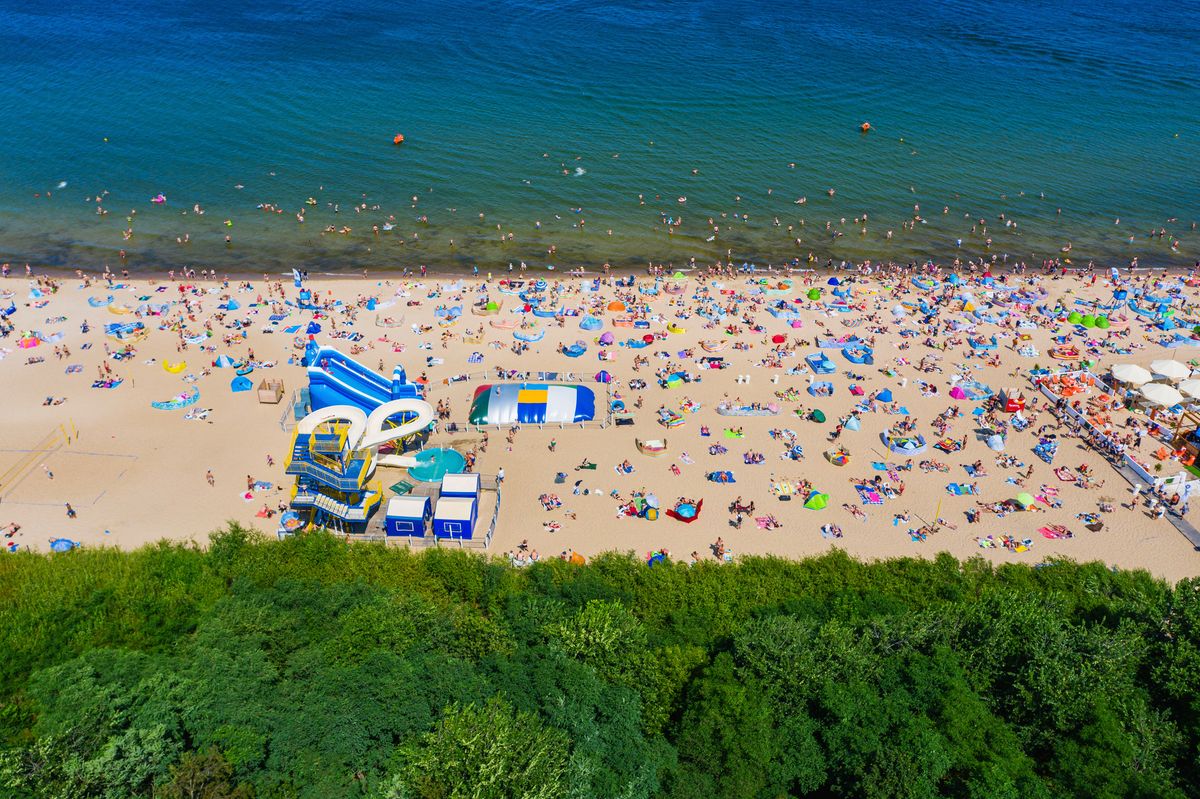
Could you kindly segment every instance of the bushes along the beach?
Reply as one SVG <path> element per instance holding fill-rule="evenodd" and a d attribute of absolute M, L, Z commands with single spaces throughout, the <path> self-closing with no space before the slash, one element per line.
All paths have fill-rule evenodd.
<path fill-rule="evenodd" d="M 1168 586 L 1145 575 L 1063 562 L 1037 569 L 940 558 L 864 564 L 837 553 L 810 560 L 748 559 L 739 565 L 655 566 L 614 554 L 581 567 L 554 560 L 523 570 L 460 552 L 422 553 L 343 543 L 325 535 L 273 543 L 234 528 L 217 535 L 208 550 L 166 544 L 129 553 L 85 550 L 51 557 L 23 554 L 0 559 L 0 736 L 0 797 L 545 797 L 1139 797 L 1196 797 L 1200 723 L 1200 581 Z"/>

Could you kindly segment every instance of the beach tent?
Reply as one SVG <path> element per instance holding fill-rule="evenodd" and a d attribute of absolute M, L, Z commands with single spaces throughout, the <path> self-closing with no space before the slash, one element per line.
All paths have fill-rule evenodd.
<path fill-rule="evenodd" d="M 809 300 L 815 301 L 820 299 L 821 293 L 820 289 L 816 288 L 811 288 L 806 295 Z"/>
<path fill-rule="evenodd" d="M 845 422 L 844 429 L 848 431 L 859 431 L 861 428 L 861 423 L 858 417 L 852 416 Z"/>
<path fill-rule="evenodd" d="M 1023 508 L 1026 509 L 1033 505 L 1035 501 L 1034 497 L 1030 494 L 1026 492 L 1022 492 L 1016 495 L 1015 501 Z"/>
<path fill-rule="evenodd" d="M 232 311 L 239 310 L 241 306 L 236 300 L 231 298 L 226 304 L 225 310 Z"/>
<path fill-rule="evenodd" d="M 614 344 L 615 338 L 612 332 L 604 332 L 598 339 L 598 343 L 602 345 L 608 346 Z"/>
<path fill-rule="evenodd" d="M 594 376 L 595 382 L 605 384 L 612 382 L 612 375 L 605 370 L 602 370 Z"/>
<path fill-rule="evenodd" d="M 50 540 L 50 548 L 53 552 L 60 553 L 70 551 L 81 546 L 78 542 L 63 538 L 58 538 Z"/>
<path fill-rule="evenodd" d="M 840 279 L 834 276 L 827 279 L 827 284 L 831 286 L 839 286 L 841 283 Z"/>
<path fill-rule="evenodd" d="M 814 409 L 811 413 L 811 420 L 818 423 L 822 423 L 826 422 L 826 415 L 819 409 Z"/>
<path fill-rule="evenodd" d="M 1004 438 L 998 434 L 992 434 L 987 439 L 987 445 L 991 450 L 999 452 L 1004 450 L 1005 446 Z"/>
<path fill-rule="evenodd" d="M 236 393 L 248 391 L 253 387 L 253 382 L 247 376 L 236 376 L 231 382 L 231 390 Z"/>
<path fill-rule="evenodd" d="M 626 311 L 626 307 L 624 303 L 617 301 L 613 301 L 608 304 L 607 309 L 610 312 L 618 313 Z"/>
<path fill-rule="evenodd" d="M 891 389 L 885 388 L 876 395 L 876 399 L 881 402 L 893 402 L 893 394 Z"/>
<path fill-rule="evenodd" d="M 809 496 L 805 502 L 804 507 L 811 510 L 818 510 L 823 509 L 828 505 L 829 499 L 829 495 L 824 493 L 814 491 Z"/>
<path fill-rule="evenodd" d="M 581 320 L 579 325 L 580 329 L 592 331 L 601 329 L 603 325 L 602 319 L 589 315 L 585 315 Z"/>
<path fill-rule="evenodd" d="M 385 535 L 390 536 L 412 536 L 423 537 L 428 523 L 432 515 L 430 497 L 409 495 L 390 498 L 386 509 L 385 524 Z"/>
<path fill-rule="evenodd" d="M 214 366 L 221 368 L 226 368 L 235 367 L 238 363 L 235 359 L 228 355 L 219 355 L 214 362 Z"/>
<path fill-rule="evenodd" d="M 310 321 L 305 331 L 305 335 L 315 335 L 321 332 L 322 329 L 320 324 L 315 321 Z"/>

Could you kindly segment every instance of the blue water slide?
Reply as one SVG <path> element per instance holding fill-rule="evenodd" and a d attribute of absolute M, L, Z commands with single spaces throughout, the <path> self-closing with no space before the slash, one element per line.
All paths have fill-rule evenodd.
<path fill-rule="evenodd" d="M 403 368 L 396 366 L 390 380 L 331 347 L 321 347 L 310 344 L 305 353 L 304 363 L 307 367 L 311 408 L 315 410 L 335 405 L 352 405 L 370 413 L 384 403 L 395 399 L 422 398 L 421 385 L 407 382 Z"/>

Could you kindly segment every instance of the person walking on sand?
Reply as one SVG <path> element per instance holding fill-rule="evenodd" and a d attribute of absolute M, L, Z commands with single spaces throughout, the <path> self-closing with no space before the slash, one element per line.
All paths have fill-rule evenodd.
<path fill-rule="evenodd" d="M 66 513 L 68 518 L 73 519 L 77 518 L 77 514 L 75 510 L 69 502 L 65 503 Z"/>
<path fill-rule="evenodd" d="M 215 478 L 213 473 L 211 469 L 206 471 L 205 478 L 210 487 L 215 487 Z"/>

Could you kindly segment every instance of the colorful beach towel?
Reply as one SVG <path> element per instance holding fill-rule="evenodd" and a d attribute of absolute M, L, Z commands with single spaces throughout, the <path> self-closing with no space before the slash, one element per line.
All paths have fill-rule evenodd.
<path fill-rule="evenodd" d="M 882 505 L 884 501 L 883 497 L 871 486 L 863 484 L 858 484 L 855 488 L 860 497 L 862 503 L 868 505 Z"/>

